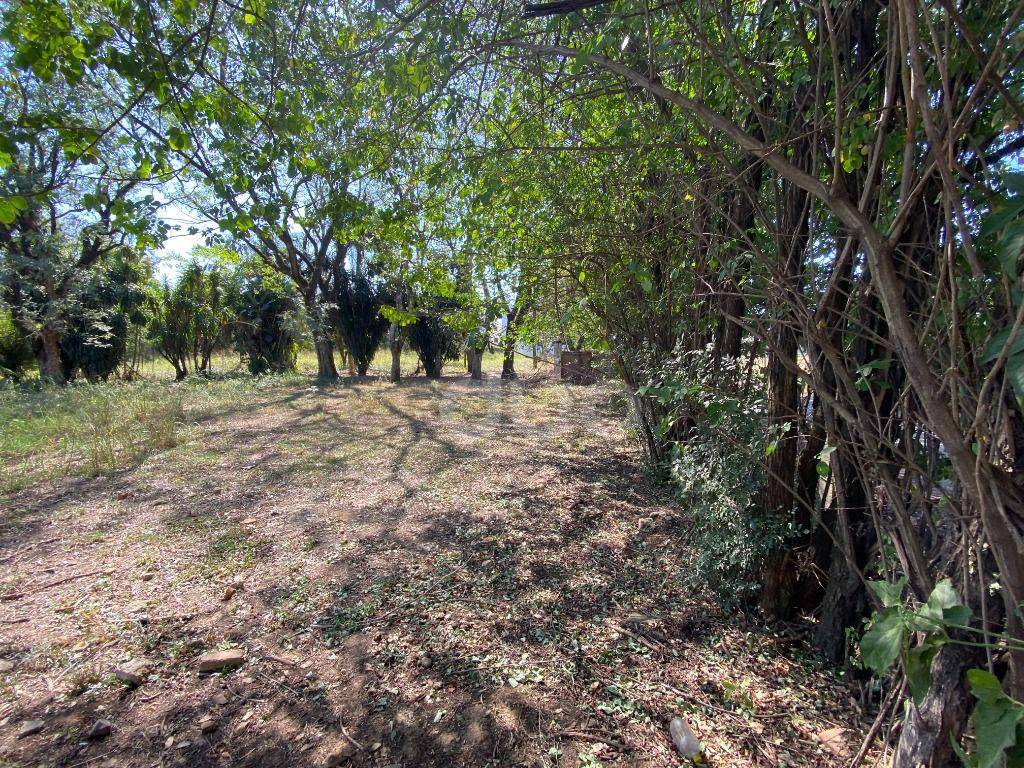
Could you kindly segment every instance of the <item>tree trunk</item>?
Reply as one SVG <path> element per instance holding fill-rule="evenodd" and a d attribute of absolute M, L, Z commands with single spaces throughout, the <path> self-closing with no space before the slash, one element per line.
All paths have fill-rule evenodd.
<path fill-rule="evenodd" d="M 795 185 L 783 181 L 783 203 L 778 215 L 779 232 L 777 239 L 778 274 L 773 281 L 769 302 L 777 308 L 768 333 L 769 354 L 767 388 L 768 423 L 778 431 L 774 434 L 775 448 L 767 457 L 767 474 L 760 501 L 761 515 L 780 529 L 792 523 L 802 530 L 810 530 L 811 515 L 805 506 L 796 504 L 796 495 L 799 424 L 803 421 L 796 373 L 797 363 L 799 317 L 789 304 L 802 294 L 803 254 L 808 241 L 809 195 Z M 761 610 L 766 616 L 779 619 L 788 617 L 795 606 L 796 587 L 799 574 L 793 563 L 793 552 L 798 548 L 806 550 L 809 545 L 809 537 L 805 535 L 800 540 L 785 542 L 768 558 L 763 572 L 764 586 L 760 600 Z M 804 167 L 810 167 L 810 145 L 802 140 L 793 149 L 793 161 Z"/>
<path fill-rule="evenodd" d="M 40 343 L 37 357 L 39 366 L 40 378 L 51 383 L 62 385 L 66 383 L 66 379 L 61 362 L 60 347 L 60 336 L 57 330 L 48 324 L 43 326 L 40 332 Z"/>
<path fill-rule="evenodd" d="M 910 701 L 907 705 L 907 713 L 892 764 L 892 768 L 943 768 L 960 765 L 960 761 L 953 750 L 951 741 L 959 741 L 968 716 L 970 699 L 964 685 L 964 671 L 969 664 L 965 648 L 946 644 L 936 655 L 932 665 L 932 685 L 919 706 Z"/>
<path fill-rule="evenodd" d="M 467 351 L 468 368 L 472 379 L 477 380 L 482 380 L 482 358 L 483 354 L 482 350 L 478 350 L 470 347 Z"/>
<path fill-rule="evenodd" d="M 400 329 L 397 323 L 392 323 L 389 330 L 389 346 L 392 358 L 391 362 L 390 381 L 394 383 L 400 382 L 401 378 L 401 356 L 403 345 L 403 341 Z"/>
<path fill-rule="evenodd" d="M 778 337 L 769 354 L 768 395 L 768 423 L 785 430 L 775 436 L 776 449 L 767 457 L 767 475 L 760 499 L 761 514 L 768 520 L 781 525 L 790 521 L 794 513 L 798 430 L 795 425 L 798 420 L 797 379 L 789 365 L 794 365 L 797 343 L 795 331 L 782 319 L 777 330 Z M 797 571 L 793 565 L 790 546 L 783 545 L 766 562 L 763 572 L 763 587 L 760 599 L 760 609 L 769 618 L 786 618 L 792 608 Z"/>
<path fill-rule="evenodd" d="M 330 339 L 323 335 L 318 335 L 314 340 L 317 357 L 318 372 L 317 373 L 317 379 L 321 381 L 332 381 L 338 379 L 338 373 L 335 365 L 333 351 L 333 345 Z"/>
<path fill-rule="evenodd" d="M 315 292 L 315 288 L 311 287 L 303 296 L 304 304 L 311 324 L 317 358 L 317 380 L 323 382 L 330 382 L 338 379 L 338 374 L 334 359 L 334 346 L 331 334 L 330 324 L 319 306 Z"/>
<path fill-rule="evenodd" d="M 506 315 L 506 325 L 503 343 L 503 351 L 504 353 L 502 371 L 502 379 L 509 380 L 517 378 L 517 374 L 514 367 L 515 361 L 516 327 L 520 312 L 519 308 L 515 308 Z"/>

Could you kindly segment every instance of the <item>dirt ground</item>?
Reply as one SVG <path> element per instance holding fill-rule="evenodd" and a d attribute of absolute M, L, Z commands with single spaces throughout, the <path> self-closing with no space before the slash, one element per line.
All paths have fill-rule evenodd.
<path fill-rule="evenodd" d="M 859 692 L 788 634 L 768 631 L 748 617 L 723 612 L 685 587 L 687 515 L 646 471 L 625 430 L 621 401 L 609 387 L 567 387 L 540 379 L 508 383 L 451 377 L 437 383 L 413 378 L 397 386 L 373 378 L 329 387 L 275 387 L 194 426 L 188 440 L 111 477 L 52 479 L 0 498 L 0 766 L 676 766 L 666 722 L 683 713 L 704 743 L 712 766 L 821 766 L 848 763 L 866 727 Z M 245 660 L 234 669 L 200 673 L 201 654 L 240 648 Z M 135 685 L 115 677 L 133 658 L 146 662 Z M 110 734 L 88 734 L 98 720 L 109 721 Z"/>

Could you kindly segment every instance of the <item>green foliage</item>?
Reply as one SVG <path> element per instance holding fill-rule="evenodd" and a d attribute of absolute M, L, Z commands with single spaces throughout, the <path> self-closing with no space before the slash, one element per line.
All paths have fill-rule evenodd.
<path fill-rule="evenodd" d="M 359 376 L 364 376 L 389 327 L 391 320 L 381 312 L 382 307 L 390 298 L 386 296 L 382 282 L 362 272 L 351 273 L 341 269 L 337 302 L 333 316 L 344 346 L 354 358 Z"/>
<path fill-rule="evenodd" d="M 691 584 L 710 589 L 729 606 L 749 602 L 759 593 L 761 567 L 769 554 L 780 546 L 792 533 L 787 526 L 770 525 L 758 516 L 757 497 L 765 478 L 761 463 L 750 458 L 764 451 L 765 440 L 763 406 L 756 397 L 743 398 L 718 390 L 717 382 L 729 374 L 716 370 L 707 352 L 686 353 L 674 360 L 656 377 L 658 383 L 642 387 L 637 396 L 656 401 L 664 415 L 657 428 L 660 439 L 673 441 L 669 459 L 670 476 L 685 507 L 692 510 L 693 522 L 689 535 L 697 558 L 687 574 Z"/>
<path fill-rule="evenodd" d="M 445 321 L 445 308 L 454 309 L 450 301 L 438 302 L 429 309 L 421 309 L 417 321 L 408 327 L 409 344 L 416 352 L 429 378 L 440 378 L 444 362 L 456 359 L 461 354 L 463 340 L 461 334 Z"/>
<path fill-rule="evenodd" d="M 292 283 L 279 274 L 256 265 L 242 265 L 232 278 L 231 301 L 235 315 L 232 330 L 235 346 L 246 359 L 248 368 L 253 375 L 294 372 L 302 327 L 300 301 Z"/>
<path fill-rule="evenodd" d="M 232 318 L 231 308 L 225 295 L 225 277 L 221 268 L 216 266 L 206 267 L 193 260 L 184 270 L 178 283 L 172 288 L 166 285 L 151 297 L 152 316 L 146 332 L 157 350 L 174 368 L 178 381 L 188 376 L 190 366 L 194 373 L 207 373 L 214 349 L 225 341 L 228 328 Z"/>
<path fill-rule="evenodd" d="M 88 381 L 107 380 L 124 359 L 129 333 L 132 327 L 146 323 L 145 307 L 147 296 L 144 285 L 149 278 L 149 265 L 134 253 L 125 249 L 105 259 L 85 275 L 82 286 L 76 293 L 76 301 L 65 321 L 66 333 L 61 342 L 61 357 L 65 378 L 70 380 L 78 369 Z"/>
<path fill-rule="evenodd" d="M 870 627 L 860 640 L 861 661 L 879 674 L 884 674 L 902 659 L 912 697 L 919 705 L 931 687 L 931 665 L 936 655 L 946 643 L 971 643 L 963 636 L 974 631 L 967 625 L 972 611 L 960 601 L 949 579 L 943 579 L 936 584 L 925 603 L 915 606 L 905 605 L 901 597 L 907 583 L 905 578 L 895 582 L 869 582 L 883 608 L 873 615 Z M 972 715 L 975 746 L 974 755 L 968 754 L 958 743 L 953 743 L 965 765 L 975 768 L 994 768 L 1004 763 L 1008 766 L 1024 766 L 1024 705 L 1005 694 L 1000 680 L 986 670 L 970 669 L 966 673 L 971 692 L 976 700 Z"/>
<path fill-rule="evenodd" d="M 972 695 L 977 699 L 972 718 L 976 751 L 973 756 L 960 752 L 965 764 L 974 768 L 994 768 L 1003 764 L 1004 758 L 1007 768 L 1020 768 L 1024 763 L 1024 703 L 1019 702 L 1006 695 L 999 680 L 989 672 L 981 669 L 973 669 L 966 672 Z"/>
<path fill-rule="evenodd" d="M 0 376 L 18 380 L 34 360 L 31 344 L 17 328 L 9 311 L 0 309 Z"/>
<path fill-rule="evenodd" d="M 1024 248 L 1024 173 L 1007 173 L 1005 179 L 1007 194 L 999 199 L 984 222 L 982 229 L 982 236 L 990 239 L 994 246 L 999 273 L 1010 287 L 1015 307 L 1019 310 L 1021 298 L 1020 261 Z M 1005 375 L 1018 401 L 1024 402 L 1024 328 L 1015 328 L 1013 322 L 1008 322 L 1005 326 L 992 333 L 984 352 L 982 363 L 993 363 L 1004 355 Z"/>

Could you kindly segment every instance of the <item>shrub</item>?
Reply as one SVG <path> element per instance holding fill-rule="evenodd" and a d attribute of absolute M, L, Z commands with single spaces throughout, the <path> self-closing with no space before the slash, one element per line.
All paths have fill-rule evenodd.
<path fill-rule="evenodd" d="M 429 378 L 439 378 L 445 362 L 459 358 L 462 351 L 462 334 L 446 323 L 443 313 L 443 307 L 440 306 L 420 312 L 417 319 L 409 328 L 408 333 L 410 344 L 417 354 Z"/>
<path fill-rule="evenodd" d="M 299 340 L 301 335 L 301 304 L 293 285 L 282 276 L 265 269 L 243 266 L 235 273 L 231 299 L 235 314 L 232 330 L 232 334 L 236 348 L 246 358 L 249 371 L 255 375 L 290 372 L 295 370 Z"/>
<path fill-rule="evenodd" d="M 149 272 L 147 265 L 134 253 L 125 249 L 90 273 L 86 282 L 78 293 L 75 305 L 68 313 L 66 334 L 61 341 L 61 361 L 66 379 L 71 379 L 77 369 L 90 381 L 107 380 L 124 359 L 131 325 L 142 325 L 147 320 L 144 312 L 146 293 L 143 286 Z"/>
<path fill-rule="evenodd" d="M 763 398 L 723 390 L 719 382 L 730 379 L 729 372 L 715 369 L 710 349 L 683 354 L 668 362 L 654 386 L 641 388 L 642 395 L 661 401 L 667 414 L 659 428 L 661 436 L 670 435 L 669 472 L 684 505 L 694 513 L 689 536 L 696 556 L 686 578 L 695 587 L 710 588 L 727 606 L 750 602 L 760 592 L 762 567 L 767 557 L 795 532 L 771 523 L 760 512 L 757 499 L 765 480 L 764 458 L 767 444 Z"/>
<path fill-rule="evenodd" d="M 148 328 L 148 336 L 159 353 L 174 366 L 177 380 L 183 380 L 188 374 L 190 364 L 193 371 L 199 373 L 208 372 L 213 352 L 224 340 L 232 315 L 225 294 L 225 279 L 221 270 L 214 267 L 206 268 L 197 262 L 192 262 L 185 268 L 179 281 L 173 288 L 165 284 L 160 292 L 151 298 L 152 316 Z"/>
<path fill-rule="evenodd" d="M 369 366 L 391 324 L 381 313 L 381 306 L 386 303 L 382 286 L 363 273 L 350 274 L 343 270 L 341 274 L 341 282 L 334 319 L 343 343 L 354 359 L 360 376 L 366 375 Z"/>
<path fill-rule="evenodd" d="M 0 311 L 0 376 L 16 380 L 20 379 L 22 375 L 34 362 L 34 357 L 31 345 L 15 325 L 11 313 L 7 311 Z"/>

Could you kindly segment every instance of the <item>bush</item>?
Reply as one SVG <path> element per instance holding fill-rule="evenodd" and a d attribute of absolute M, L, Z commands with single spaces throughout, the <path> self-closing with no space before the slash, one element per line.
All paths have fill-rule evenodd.
<path fill-rule="evenodd" d="M 110 260 L 91 272 L 87 281 L 78 294 L 76 303 L 68 313 L 66 334 L 61 341 L 61 361 L 66 379 L 70 380 L 78 369 L 88 381 L 107 380 L 124 359 L 131 325 L 142 325 L 146 319 L 144 311 L 146 294 L 143 286 L 149 272 L 147 265 L 135 254 L 126 250 L 113 255 Z"/>
<path fill-rule="evenodd" d="M 443 307 L 439 306 L 430 310 L 421 311 L 417 319 L 409 328 L 408 333 L 410 344 L 417 354 L 428 377 L 436 379 L 440 377 L 444 362 L 456 359 L 462 354 L 463 335 L 446 323 L 443 314 Z"/>
<path fill-rule="evenodd" d="M 15 325 L 11 313 L 7 311 L 0 311 L 0 377 L 18 380 L 34 361 L 33 351 L 30 343 L 22 334 Z"/>
<path fill-rule="evenodd" d="M 242 267 L 236 272 L 232 293 L 232 303 L 235 314 L 232 333 L 236 348 L 247 360 L 248 370 L 254 375 L 291 372 L 295 370 L 298 347 L 301 334 L 301 304 L 293 285 L 282 276 L 265 269 Z"/>
<path fill-rule="evenodd" d="M 341 274 L 341 284 L 334 319 L 343 343 L 354 359 L 360 376 L 365 375 L 373 358 L 390 326 L 390 322 L 381 315 L 381 306 L 386 303 L 382 288 L 364 273 L 350 274 L 343 270 Z"/>
<path fill-rule="evenodd" d="M 197 262 L 193 262 L 185 268 L 179 281 L 173 288 L 166 284 L 151 300 L 152 316 L 148 328 L 148 336 L 160 354 L 175 368 L 176 380 L 183 380 L 188 374 L 190 364 L 193 371 L 199 373 L 208 372 L 213 352 L 224 340 L 232 315 L 225 294 L 225 282 L 222 270 L 215 268 L 205 268 Z"/>
<path fill-rule="evenodd" d="M 694 513 L 689 538 L 696 556 L 686 578 L 693 586 L 711 589 L 726 606 L 748 603 L 760 593 L 762 567 L 767 557 L 793 534 L 791 530 L 771 525 L 760 512 L 757 499 L 765 481 L 764 457 L 768 442 L 762 398 L 755 394 L 746 396 L 722 390 L 719 382 L 730 379 L 729 373 L 714 369 L 710 349 L 680 355 L 666 365 L 656 385 L 643 388 L 640 392 L 665 404 L 668 415 L 661 425 L 660 433 L 674 436 L 669 453 L 669 472 L 684 505 Z"/>

